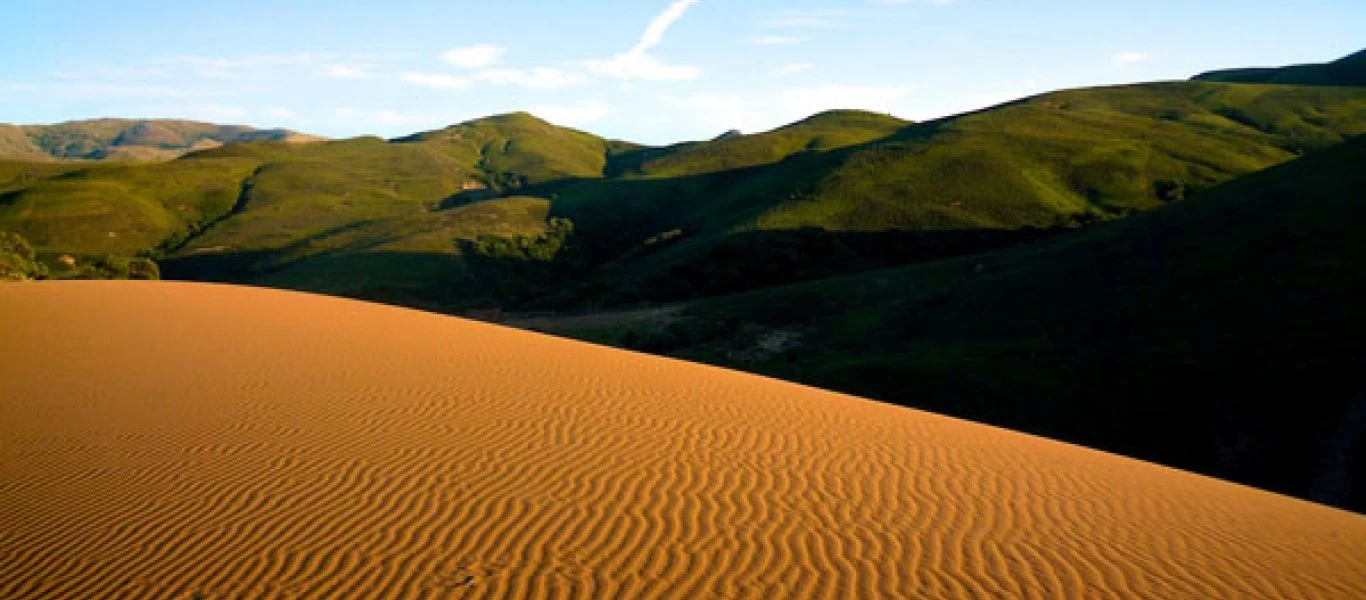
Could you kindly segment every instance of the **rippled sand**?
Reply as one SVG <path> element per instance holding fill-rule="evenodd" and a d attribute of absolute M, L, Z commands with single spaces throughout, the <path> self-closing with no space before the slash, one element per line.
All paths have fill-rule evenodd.
<path fill-rule="evenodd" d="M 689 598 L 1366 598 L 1366 518 L 1091 450 L 763 378 L 403 309 L 287 292 L 185 283 L 59 282 L 0 286 L 0 598 Z"/>

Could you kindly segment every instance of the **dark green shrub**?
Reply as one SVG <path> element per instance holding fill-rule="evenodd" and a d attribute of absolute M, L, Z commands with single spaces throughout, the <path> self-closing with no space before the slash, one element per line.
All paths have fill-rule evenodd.
<path fill-rule="evenodd" d="M 46 266 L 37 261 L 36 252 L 26 239 L 16 233 L 0 231 L 0 281 L 8 281 L 34 279 L 46 277 L 48 273 Z"/>

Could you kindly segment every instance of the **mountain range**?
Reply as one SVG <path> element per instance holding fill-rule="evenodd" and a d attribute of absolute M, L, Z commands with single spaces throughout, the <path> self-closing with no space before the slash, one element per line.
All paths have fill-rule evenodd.
<path fill-rule="evenodd" d="M 292 132 L 166 121 L 110 121 L 0 129 L 0 227 L 27 238 L 52 277 L 87 277 L 84 266 L 113 256 L 154 258 L 167 278 L 228 282 L 321 292 L 450 312 L 510 313 L 513 325 L 744 369 L 1050 436 L 1360 510 L 1366 509 L 1366 445 L 1366 392 L 1356 380 L 1366 349 L 1345 331 L 1366 331 L 1363 178 L 1355 167 L 1366 155 L 1366 87 L 1353 86 L 1361 53 L 1326 66 L 1214 73 L 1183 81 L 1058 91 L 921 124 L 861 111 L 828 111 L 776 130 L 659 147 L 603 138 L 514 112 L 391 140 L 372 137 L 319 141 Z"/>
<path fill-rule="evenodd" d="M 66 122 L 52 125 L 17 125 L 0 124 L 0 158 L 30 160 L 71 159 L 103 160 L 125 162 L 148 162 L 174 159 L 186 153 L 226 144 L 265 141 L 311 142 L 324 138 L 281 129 L 260 129 L 237 125 L 220 125 L 193 121 L 162 119 L 116 119 L 108 118 Z"/>

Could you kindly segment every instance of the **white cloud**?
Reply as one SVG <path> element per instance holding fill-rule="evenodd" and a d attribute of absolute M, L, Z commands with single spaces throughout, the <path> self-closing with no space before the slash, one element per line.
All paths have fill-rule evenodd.
<path fill-rule="evenodd" d="M 654 57 L 644 54 L 626 53 L 607 60 L 593 60 L 585 62 L 585 67 L 592 73 L 620 79 L 640 79 L 652 81 L 674 81 L 694 79 L 700 75 L 700 70 L 694 66 L 664 64 Z"/>
<path fill-rule="evenodd" d="M 791 117 L 800 118 L 826 110 L 837 109 L 856 109 L 888 113 L 896 112 L 899 102 L 912 92 L 911 86 L 853 86 L 832 84 L 812 87 L 790 88 L 779 91 L 777 95 L 778 106 Z"/>
<path fill-rule="evenodd" d="M 458 67 L 471 69 L 488 67 L 498 62 L 506 52 L 503 47 L 485 44 L 477 45 L 449 50 L 442 54 L 442 58 L 448 63 Z"/>
<path fill-rule="evenodd" d="M 341 64 L 330 64 L 322 68 L 320 72 L 321 76 L 329 78 L 342 79 L 362 79 L 369 78 L 370 74 L 363 69 L 357 67 Z"/>
<path fill-rule="evenodd" d="M 113 79 L 122 81 L 156 79 L 164 79 L 170 77 L 170 72 L 161 68 L 100 65 L 93 65 L 51 72 L 52 78 L 72 80 Z"/>
<path fill-rule="evenodd" d="M 903 113 L 902 103 L 913 91 L 909 86 L 870 86 L 825 85 L 819 86 L 786 88 L 770 94 L 753 96 L 731 93 L 709 94 L 695 94 L 683 97 L 662 97 L 663 101 L 679 109 L 685 117 L 712 131 L 735 129 L 748 132 L 762 131 L 794 122 L 820 112 L 835 109 L 857 109 L 894 114 Z"/>
<path fill-rule="evenodd" d="M 293 110 L 282 107 L 272 107 L 265 110 L 265 114 L 272 119 L 294 119 L 298 114 Z"/>
<path fill-rule="evenodd" d="M 401 79 L 407 83 L 421 87 L 446 90 L 463 90 L 470 87 L 471 80 L 446 74 L 415 72 L 409 72 L 401 75 Z"/>
<path fill-rule="evenodd" d="M 748 41 L 752 44 L 759 45 L 787 45 L 796 44 L 804 42 L 808 38 L 796 36 L 766 35 L 753 38 Z"/>
<path fill-rule="evenodd" d="M 574 86 L 582 83 L 585 79 L 579 74 L 560 69 L 548 67 L 538 67 L 530 69 L 516 69 L 510 68 L 488 69 L 477 72 L 472 75 L 473 79 L 501 85 L 513 85 L 533 89 L 554 89 Z"/>
<path fill-rule="evenodd" d="M 945 5 L 957 2 L 959 0 L 871 0 L 873 4 L 894 5 L 920 4 Z"/>
<path fill-rule="evenodd" d="M 0 90 L 16 92 L 44 94 L 60 98 L 77 98 L 88 100 L 153 99 L 210 97 L 226 95 L 220 91 L 204 89 L 192 89 L 175 85 L 138 83 L 94 82 L 81 82 L 59 81 L 38 83 L 24 82 L 0 82 Z"/>
<path fill-rule="evenodd" d="M 813 66 L 809 63 L 793 63 L 780 67 L 776 72 L 780 75 L 793 75 L 808 70 Z"/>
<path fill-rule="evenodd" d="M 840 25 L 842 19 L 848 15 L 850 11 L 843 9 L 816 9 L 801 11 L 791 11 L 784 15 L 764 22 L 763 26 L 769 28 L 786 29 L 809 28 L 831 28 Z"/>
<path fill-rule="evenodd" d="M 242 76 L 244 71 L 250 70 L 255 71 L 267 67 L 282 67 L 307 65 L 315 63 L 319 57 L 311 53 L 303 52 L 291 54 L 265 54 L 240 57 L 224 57 L 193 55 L 173 56 L 156 61 L 163 64 L 187 65 L 195 75 L 210 78 L 233 78 Z"/>
<path fill-rule="evenodd" d="M 198 104 L 186 108 L 180 111 L 166 114 L 176 114 L 181 117 L 216 122 L 222 122 L 240 120 L 246 118 L 248 111 L 245 107 L 235 105 L 215 104 Z"/>
<path fill-rule="evenodd" d="M 150 103 L 124 107 L 120 112 L 120 116 L 128 118 L 175 118 L 220 123 L 241 123 L 253 112 L 246 107 L 233 104 L 209 103 L 192 103 L 186 104 L 151 102 Z"/>
<path fill-rule="evenodd" d="M 533 107 L 527 111 L 554 124 L 572 127 L 581 127 L 599 121 L 611 112 L 610 107 L 598 100 L 589 100 L 567 105 L 549 105 Z"/>
<path fill-rule="evenodd" d="M 1112 58 L 1112 60 L 1117 63 L 1124 64 L 1132 64 L 1146 61 L 1149 57 L 1148 53 L 1129 51 L 1116 54 Z"/>
<path fill-rule="evenodd" d="M 402 126 L 412 128 L 434 128 L 462 120 L 458 118 L 451 118 L 430 114 L 405 112 L 388 109 L 375 110 L 350 107 L 343 107 L 332 110 L 333 121 L 339 123 L 354 127 L 373 128 L 389 128 Z"/>
<path fill-rule="evenodd" d="M 709 94 L 694 94 L 682 97 L 664 97 L 665 101 L 680 109 L 694 121 L 713 131 L 723 131 L 733 129 L 752 132 L 766 127 L 772 120 L 772 116 L 765 111 L 762 103 L 741 95 L 732 93 L 713 93 Z"/>
<path fill-rule="evenodd" d="M 700 75 L 700 70 L 695 67 L 680 65 L 667 65 L 647 53 L 652 48 L 660 44 L 666 31 L 683 16 L 689 8 L 701 0 L 677 0 L 652 20 L 636 45 L 628 51 L 608 59 L 589 60 L 584 63 L 585 68 L 596 74 L 621 79 L 640 79 L 656 81 L 669 81 L 693 79 Z"/>

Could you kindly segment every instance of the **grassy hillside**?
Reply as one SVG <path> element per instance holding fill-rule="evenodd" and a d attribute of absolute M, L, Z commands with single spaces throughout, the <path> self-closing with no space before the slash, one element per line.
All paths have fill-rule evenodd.
<path fill-rule="evenodd" d="M 813 228 L 841 234 L 883 231 L 994 231 L 1062 228 L 1118 218 L 1178 201 L 1221 182 L 1274 165 L 1366 131 L 1366 89 L 1164 83 L 1056 92 L 966 115 L 906 127 L 876 141 L 823 152 L 803 152 L 771 165 L 667 178 L 591 180 L 556 189 L 553 213 L 579 223 L 583 241 L 596 255 L 621 267 L 612 277 L 625 277 L 650 300 L 668 299 L 647 291 L 673 286 L 680 276 L 706 282 L 720 276 L 713 267 L 726 266 L 718 253 L 744 253 L 747 239 L 770 240 L 777 233 Z M 794 262 L 823 260 L 828 244 L 816 244 Z M 994 247 L 996 239 L 984 234 L 981 249 Z"/>
<path fill-rule="evenodd" d="M 1366 89 L 1172 83 L 1057 92 L 931 123 L 908 124 L 883 115 L 853 111 L 824 113 L 773 131 L 660 148 L 639 147 L 552 125 L 525 113 L 495 116 L 391 141 L 371 137 L 304 145 L 265 140 L 204 149 L 164 166 L 92 168 L 45 180 L 36 165 L 18 171 L 0 210 L 0 224 L 25 235 L 44 251 L 86 254 L 149 252 L 164 260 L 168 277 L 260 283 L 453 308 L 478 302 L 548 307 L 657 302 L 715 295 L 990 250 L 1173 203 L 1211 186 L 1366 132 Z M 471 236 L 470 215 L 496 213 L 525 199 L 548 207 L 548 217 L 572 223 L 572 252 L 556 254 L 554 269 L 507 255 L 473 275 L 459 241 Z M 549 224 L 511 217 L 487 224 L 518 223 L 512 236 L 543 236 Z M 127 136 L 144 144 L 169 139 L 169 128 L 143 128 Z M 212 208 L 175 214 L 178 205 Z"/>
<path fill-rule="evenodd" d="M 0 159 L 37 159 L 36 151 L 48 158 L 69 159 L 99 159 L 115 161 L 149 161 L 168 160 L 190 151 L 223 144 L 272 140 L 299 142 L 314 141 L 320 138 L 281 129 L 260 130 L 245 126 L 212 124 L 192 121 L 170 120 L 95 119 L 48 125 L 9 126 L 0 124 Z M 28 145 L 22 144 L 14 130 L 22 134 Z"/>
<path fill-rule="evenodd" d="M 413 135 L 396 141 L 400 143 L 428 143 L 441 145 L 448 151 L 477 166 L 485 183 L 492 188 L 503 191 L 529 185 L 571 178 L 596 178 L 602 176 L 609 153 L 632 148 L 630 144 L 611 142 L 587 133 L 556 126 L 523 112 L 495 116 L 459 124 L 445 129 Z"/>
<path fill-rule="evenodd" d="M 1194 80 L 1234 83 L 1250 83 L 1306 85 L 1347 86 L 1366 86 L 1366 50 L 1354 54 L 1330 63 L 1299 65 L 1276 68 L 1250 68 L 1215 71 L 1197 76 Z"/>
<path fill-rule="evenodd" d="M 617 328 L 563 329 L 558 332 L 726 365 L 1048 435 L 1361 510 L 1366 507 L 1366 490 L 1342 485 L 1366 477 L 1366 463 L 1360 450 L 1366 389 L 1358 376 L 1366 367 L 1366 307 L 1366 171 L 1366 137 L 1207 191 L 1194 200 L 1040 243 L 964 258 L 701 301 L 685 306 L 674 319 Z M 555 322 L 542 320 L 536 326 L 556 331 Z"/>

